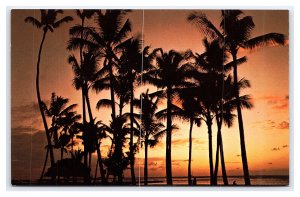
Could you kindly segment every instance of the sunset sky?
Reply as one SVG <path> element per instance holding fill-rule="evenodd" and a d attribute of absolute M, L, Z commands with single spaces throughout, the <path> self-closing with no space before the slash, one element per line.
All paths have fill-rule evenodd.
<path fill-rule="evenodd" d="M 289 65 L 289 45 L 284 46 L 266 47 L 249 52 L 243 50 L 240 55 L 247 55 L 249 61 L 238 68 L 239 78 L 247 78 L 251 83 L 252 87 L 241 93 L 252 95 L 254 107 L 251 111 L 243 110 L 246 145 L 250 175 L 288 175 L 289 165 Z M 13 10 L 11 17 L 11 106 L 12 114 L 11 121 L 12 133 L 12 178 L 35 179 L 39 177 L 44 162 L 46 141 L 37 103 L 35 87 L 36 63 L 42 32 L 31 25 L 24 23 L 24 19 L 28 16 L 39 18 L 41 12 L 30 10 Z M 199 53 L 203 52 L 202 40 L 205 36 L 185 20 L 191 10 L 144 10 L 135 10 L 128 15 L 132 23 L 133 28 L 132 35 L 143 32 L 144 45 L 150 45 L 152 49 L 160 47 L 167 51 L 171 49 L 182 51 L 189 49 Z M 67 10 L 64 14 L 73 16 L 75 20 L 47 35 L 42 55 L 40 80 L 41 94 L 43 100 L 49 100 L 52 92 L 70 99 L 70 103 L 78 103 L 77 112 L 81 114 L 81 92 L 74 89 L 72 85 L 73 74 L 71 67 L 67 62 L 68 56 L 74 52 L 66 51 L 66 44 L 69 38 L 68 31 L 70 27 L 80 22 L 73 10 Z M 245 10 L 245 15 L 253 16 L 256 27 L 252 33 L 252 37 L 271 32 L 285 33 L 288 41 L 289 29 L 288 11 L 253 11 Z M 172 144 L 173 176 L 187 176 L 188 145 L 188 136 L 189 124 L 186 122 L 174 121 L 180 128 L 173 133 Z M 242 175 L 242 166 L 240 153 L 238 126 L 236 119 L 232 128 L 228 129 L 224 126 L 222 131 L 226 165 L 228 175 Z M 207 127 L 203 124 L 200 128 L 194 126 L 193 137 L 192 176 L 209 176 Z M 165 137 L 157 146 L 149 151 L 149 176 L 165 176 Z M 101 98 L 109 98 L 109 92 L 105 91 L 99 94 L 91 93 L 91 100 L 94 116 L 108 124 L 111 113 L 109 109 L 101 109 L 97 111 L 95 107 L 97 102 Z M 217 27 L 220 17 L 220 11 L 212 10 L 202 10 Z M 143 148 L 136 158 L 136 169 L 140 168 L 143 177 Z M 154 88 L 149 86 L 136 89 L 136 97 L 148 88 L 153 92 Z M 214 152 L 216 145 L 216 124 L 213 123 L 213 132 Z M 104 155 L 110 143 L 108 140 L 102 143 Z"/>

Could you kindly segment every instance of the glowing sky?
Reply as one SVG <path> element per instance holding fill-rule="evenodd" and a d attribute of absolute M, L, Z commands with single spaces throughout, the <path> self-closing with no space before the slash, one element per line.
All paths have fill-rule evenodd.
<path fill-rule="evenodd" d="M 243 55 L 247 54 L 248 62 L 239 67 L 239 78 L 245 77 L 251 81 L 252 87 L 243 93 L 253 96 L 254 109 L 250 111 L 243 110 L 246 143 L 250 173 L 255 175 L 268 174 L 288 174 L 289 158 L 289 114 L 288 109 L 289 77 L 289 45 L 284 46 L 266 47 L 252 52 L 242 51 Z M 12 178 L 38 178 L 43 164 L 46 143 L 36 102 L 35 84 L 35 68 L 38 49 L 41 38 L 41 31 L 24 22 L 24 18 L 30 15 L 39 18 L 39 11 L 25 10 L 13 10 L 11 17 L 11 90 L 12 118 Z M 153 48 L 160 47 L 166 51 L 172 49 L 183 51 L 190 49 L 199 53 L 203 52 L 202 40 L 203 36 L 197 29 L 186 21 L 187 16 L 192 10 L 145 10 L 143 19 L 143 11 L 136 10 L 128 14 L 133 26 L 132 35 L 143 32 L 145 43 Z M 68 29 L 79 21 L 72 10 L 66 10 L 65 14 L 74 16 L 75 20 L 47 35 L 42 56 L 40 83 L 42 100 L 49 100 L 51 92 L 55 91 L 57 95 L 70 98 L 71 103 L 78 103 L 77 112 L 81 113 L 81 94 L 72 87 L 72 80 L 73 76 L 71 67 L 67 62 L 67 57 L 72 53 L 66 50 L 66 44 L 68 40 Z M 253 31 L 252 36 L 273 32 L 283 33 L 288 37 L 288 11 L 254 11 L 244 10 L 245 14 L 253 16 L 256 27 Z M 173 134 L 172 145 L 173 172 L 174 176 L 187 176 L 188 144 L 188 123 L 176 121 L 174 122 L 181 128 Z M 228 175 L 242 175 L 242 167 L 240 155 L 238 126 L 236 121 L 231 129 L 223 128 L 223 138 L 226 164 Z M 193 175 L 199 176 L 208 175 L 208 150 L 207 129 L 204 123 L 200 128 L 194 126 L 193 137 L 193 156 L 192 167 Z M 149 150 L 149 176 L 164 176 L 165 138 L 158 146 Z M 110 111 L 106 109 L 97 110 L 93 108 L 94 116 L 108 124 Z M 220 11 L 212 10 L 204 10 L 208 17 L 215 25 L 219 25 Z M 91 103 L 94 107 L 99 98 L 109 98 L 108 91 L 97 94 L 91 93 Z M 136 168 L 143 167 L 143 148 L 138 155 Z M 213 124 L 213 139 L 215 151 L 216 128 Z M 145 90 L 147 87 L 139 87 L 136 95 Z M 107 140 L 104 144 L 103 152 L 109 143 Z M 149 91 L 155 91 L 152 86 Z"/>

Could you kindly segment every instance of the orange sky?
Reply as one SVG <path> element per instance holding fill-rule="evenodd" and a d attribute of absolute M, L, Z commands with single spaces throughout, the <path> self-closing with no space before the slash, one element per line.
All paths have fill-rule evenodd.
<path fill-rule="evenodd" d="M 289 114 L 288 109 L 289 81 L 288 77 L 289 73 L 289 55 L 288 46 L 277 46 L 259 49 L 253 52 L 242 52 L 248 56 L 248 62 L 239 67 L 239 78 L 245 77 L 251 81 L 252 87 L 243 93 L 249 94 L 253 97 L 254 109 L 250 111 L 243 110 L 246 143 L 250 173 L 255 175 L 264 174 L 288 174 L 289 158 Z M 41 122 L 36 104 L 35 81 L 35 70 L 38 48 L 41 38 L 41 32 L 30 25 L 24 23 L 24 18 L 30 15 L 39 17 L 39 11 L 25 10 L 14 10 L 11 19 L 11 93 L 12 115 L 12 177 L 35 178 L 39 176 L 43 162 L 45 152 L 43 148 L 46 144 Z M 172 49 L 183 51 L 190 49 L 199 53 L 203 52 L 202 42 L 203 36 L 195 27 L 186 22 L 186 16 L 192 11 L 188 10 L 145 10 L 143 19 L 143 13 L 140 9 L 129 14 L 133 27 L 133 35 L 141 31 L 144 23 L 144 33 L 145 45 L 149 45 L 153 48 L 162 47 L 165 51 Z M 70 53 L 66 49 L 66 43 L 68 39 L 68 28 L 79 22 L 72 10 L 68 10 L 64 13 L 76 17 L 75 21 L 63 26 L 52 33 L 48 33 L 42 55 L 40 83 L 42 100 L 50 99 L 50 93 L 54 91 L 59 95 L 70 98 L 71 103 L 79 103 L 77 111 L 81 112 L 80 92 L 75 90 L 72 86 L 72 72 L 71 67 L 67 62 L 67 58 Z M 244 14 L 253 16 L 256 27 L 253 32 L 252 37 L 266 33 L 273 32 L 283 33 L 288 36 L 288 11 L 248 11 Z M 172 142 L 173 176 L 185 176 L 187 172 L 188 146 L 188 124 L 176 121 L 180 128 L 173 135 Z M 242 175 L 242 166 L 240 156 L 238 126 L 236 121 L 231 129 L 223 128 L 223 138 L 226 164 L 228 175 Z M 193 174 L 197 176 L 208 175 L 208 149 L 207 130 L 205 124 L 201 128 L 194 127 L 193 158 L 192 166 Z M 165 172 L 164 165 L 165 147 L 163 138 L 160 144 L 149 151 L 149 176 L 164 176 Z M 94 115 L 108 124 L 110 111 L 102 108 L 98 111 L 94 108 Z M 206 10 L 204 11 L 214 24 L 219 24 L 220 11 Z M 109 98 L 108 92 L 103 92 L 97 95 L 91 94 L 91 101 L 93 107 L 99 98 Z M 136 167 L 143 167 L 143 149 L 140 151 Z M 215 147 L 216 127 L 214 123 L 213 128 L 214 151 Z M 145 90 L 147 87 L 139 87 L 136 95 Z"/>

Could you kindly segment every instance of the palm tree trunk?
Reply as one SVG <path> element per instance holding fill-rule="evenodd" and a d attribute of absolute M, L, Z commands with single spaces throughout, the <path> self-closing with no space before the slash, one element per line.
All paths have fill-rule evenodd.
<path fill-rule="evenodd" d="M 214 173 L 213 180 L 213 185 L 217 185 L 218 179 L 218 171 L 219 163 L 220 147 L 220 142 L 221 134 L 219 124 L 218 117 L 216 117 L 217 121 L 218 130 L 217 135 L 217 145 L 216 156 Z"/>
<path fill-rule="evenodd" d="M 97 162 L 99 166 L 100 172 L 102 183 L 103 184 L 107 183 L 106 182 L 105 174 L 103 166 L 102 158 L 100 148 L 100 143 L 98 143 L 97 152 L 98 159 Z"/>
<path fill-rule="evenodd" d="M 239 90 L 238 85 L 237 66 L 237 61 L 236 52 L 232 52 L 233 60 L 234 64 L 233 67 L 234 83 L 236 103 L 238 116 L 239 129 L 240 139 L 241 153 L 243 168 L 244 177 L 245 185 L 251 185 L 249 172 L 247 158 L 245 141 L 244 130 L 243 122 L 242 113 L 240 105 Z"/>
<path fill-rule="evenodd" d="M 83 127 L 84 131 L 83 132 L 85 136 L 84 138 L 88 137 L 86 135 L 85 128 L 86 130 L 86 113 L 85 96 L 85 89 L 84 91 L 85 81 L 84 84 L 81 90 L 82 90 L 82 101 L 83 117 Z M 84 143 L 84 165 L 87 169 L 88 165 L 88 154 L 86 150 L 87 150 L 87 143 Z M 82 67 L 83 63 L 83 45 L 81 42 L 80 47 L 80 64 Z M 81 20 L 81 24 L 82 28 L 84 27 L 84 16 Z M 83 30 L 81 32 L 80 38 L 83 39 Z"/>
<path fill-rule="evenodd" d="M 146 139 L 145 142 L 145 151 L 144 166 L 144 185 L 148 185 L 148 139 Z"/>
<path fill-rule="evenodd" d="M 98 167 L 99 159 L 97 159 L 95 170 L 94 179 L 94 184 L 95 184 L 97 179 L 97 175 Z"/>
<path fill-rule="evenodd" d="M 109 66 L 109 70 L 110 84 L 110 90 L 112 105 L 112 119 L 114 120 L 116 117 L 115 103 L 114 92 L 114 82 L 113 82 L 114 80 L 112 65 L 111 59 L 109 59 L 108 66 Z"/>
<path fill-rule="evenodd" d="M 131 172 L 132 184 L 135 185 L 136 185 L 136 181 L 134 167 L 134 161 L 135 163 L 134 156 L 133 139 L 133 117 L 133 99 L 134 97 L 133 84 L 131 84 L 131 88 L 130 103 L 130 166 Z"/>
<path fill-rule="evenodd" d="M 88 168 L 91 169 L 91 166 L 92 154 L 93 153 L 89 152 L 89 157 Z"/>
<path fill-rule="evenodd" d="M 207 119 L 208 134 L 209 148 L 209 158 L 210 174 L 210 183 L 212 186 L 213 182 L 213 156 L 212 141 L 212 121 L 210 117 L 210 115 L 208 115 L 209 117 Z"/>
<path fill-rule="evenodd" d="M 62 175 L 63 169 L 63 148 L 61 148 L 61 156 L 60 154 L 61 158 L 60 163 L 60 168 L 58 174 L 58 182 L 60 182 L 60 176 Z"/>
<path fill-rule="evenodd" d="M 53 149 L 51 141 L 50 134 L 47 123 L 45 115 L 43 111 L 42 104 L 41 95 L 40 97 L 39 83 L 40 65 L 41 56 L 42 50 L 46 35 L 47 31 L 48 30 L 44 30 L 43 36 L 40 45 L 38 56 L 37 66 L 36 79 L 36 91 L 39 107 L 42 118 L 43 123 L 47 140 L 49 150 L 50 154 L 51 167 L 53 167 L 55 162 L 53 151 Z M 54 178 L 53 176 L 52 178 Z"/>
<path fill-rule="evenodd" d="M 46 166 L 48 159 L 49 152 L 49 148 L 47 148 L 46 156 L 45 159 L 42 172 L 40 178 L 40 182 L 43 178 Z"/>
<path fill-rule="evenodd" d="M 84 94 L 85 95 L 83 88 L 82 90 L 82 99 L 83 115 L 83 129 L 84 137 L 84 141 L 87 142 L 87 135 L 86 131 L 87 133 L 86 127 L 87 123 L 86 118 L 86 111 L 85 98 Z M 84 143 L 84 165 L 87 169 L 88 165 L 87 159 L 88 155 L 87 149 L 88 151 L 87 143 Z"/>
<path fill-rule="evenodd" d="M 223 181 L 224 185 L 228 185 L 228 180 L 226 171 L 225 162 L 223 147 L 222 137 L 222 133 L 221 132 L 220 143 L 220 153 L 221 161 L 222 173 Z"/>
<path fill-rule="evenodd" d="M 172 168 L 171 151 L 171 139 L 172 125 L 171 108 L 171 87 L 167 87 L 167 126 L 166 143 L 166 169 L 167 185 L 172 185 Z"/>
<path fill-rule="evenodd" d="M 193 118 L 191 118 L 190 120 L 190 124 L 189 139 L 189 153 L 188 168 L 188 185 L 192 185 L 192 179 L 191 166 L 192 150 L 192 137 L 193 121 L 194 123 Z"/>

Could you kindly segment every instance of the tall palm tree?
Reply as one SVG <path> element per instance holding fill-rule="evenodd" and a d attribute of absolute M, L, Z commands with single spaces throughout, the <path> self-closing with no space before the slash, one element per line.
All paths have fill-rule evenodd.
<path fill-rule="evenodd" d="M 110 81 L 110 87 L 111 99 L 114 104 L 114 84 L 112 83 L 114 79 L 113 67 L 118 63 L 118 58 L 116 54 L 118 53 L 118 46 L 124 42 L 127 38 L 128 33 L 131 31 L 131 24 L 128 18 L 123 24 L 123 19 L 130 10 L 109 10 L 101 11 L 101 10 L 96 12 L 95 18 L 96 28 L 84 28 L 84 33 L 88 36 L 83 39 L 76 37 L 71 38 L 68 45 L 68 49 L 78 48 L 84 44 L 84 46 L 103 52 L 104 63 L 104 67 L 106 67 L 109 73 Z M 115 118 L 116 114 L 115 105 L 112 105 L 112 118 Z"/>
<path fill-rule="evenodd" d="M 200 114 L 201 116 L 202 111 L 200 103 L 197 97 L 194 93 L 194 89 L 188 88 L 184 89 L 179 92 L 179 98 L 181 107 L 177 107 L 177 110 L 175 110 L 174 114 L 184 119 L 189 121 L 190 125 L 189 132 L 189 148 L 188 169 L 188 185 L 192 185 L 192 170 L 191 166 L 192 154 L 192 137 L 193 125 L 196 124 L 199 128 L 201 124 Z"/>
<path fill-rule="evenodd" d="M 217 123 L 222 120 L 223 116 L 219 116 L 217 111 L 219 108 L 214 106 L 219 106 L 221 102 L 220 108 L 222 108 L 224 87 L 223 86 L 223 79 L 225 75 L 229 70 L 228 65 L 224 65 L 228 58 L 224 52 L 223 47 L 220 45 L 218 40 L 214 40 L 210 42 L 206 38 L 202 41 L 205 48 L 204 53 L 200 54 L 196 53 L 194 56 L 195 62 L 198 67 L 200 67 L 201 71 L 208 74 L 206 76 L 202 73 L 199 73 L 200 81 L 199 80 L 200 86 L 204 84 L 209 85 L 210 88 L 213 88 L 210 91 L 215 98 L 207 98 L 213 101 L 213 108 L 209 109 L 215 116 Z M 210 160 L 210 166 L 211 184 L 215 185 L 217 180 L 216 179 L 217 177 L 213 176 L 217 173 L 213 173 L 212 157 L 211 146 L 211 141 L 209 150 Z M 218 167 L 218 158 L 220 147 L 222 140 L 222 135 L 219 128 L 218 130 L 217 139 L 217 153 L 215 169 L 219 168 Z M 225 166 L 225 162 L 223 162 L 224 155 L 221 156 L 222 160 L 223 177 L 224 185 L 227 181 Z M 201 83 L 201 75 L 203 75 L 205 80 L 210 83 Z M 203 92 L 200 94 L 208 94 Z M 209 106 L 205 105 L 205 109 Z M 223 154 L 223 146 L 221 148 Z M 209 142 L 211 139 L 209 137 Z"/>
<path fill-rule="evenodd" d="M 42 100 L 40 94 L 39 84 L 40 64 L 42 51 L 47 32 L 49 31 L 52 32 L 57 28 L 61 26 L 64 22 L 65 23 L 72 21 L 74 19 L 70 16 L 66 16 L 60 19 L 56 19 L 58 14 L 63 14 L 63 10 L 40 10 L 41 15 L 39 20 L 31 16 L 26 17 L 25 20 L 26 23 L 30 23 L 34 26 L 38 28 L 43 30 L 43 34 L 39 49 L 38 58 L 36 66 L 37 71 L 36 72 L 36 91 L 40 112 L 41 114 L 44 127 L 48 145 L 48 149 L 46 150 L 50 152 L 51 167 L 52 166 L 53 166 L 55 162 L 52 145 L 51 144 L 50 134 L 49 131 L 45 115 L 43 112 L 42 105 Z"/>
<path fill-rule="evenodd" d="M 143 77 L 144 82 L 152 84 L 161 89 L 157 94 L 164 95 L 167 99 L 166 120 L 167 118 L 166 139 L 166 170 L 167 184 L 172 186 L 172 171 L 171 148 L 172 126 L 172 100 L 175 96 L 175 94 L 179 89 L 191 84 L 186 81 L 186 77 L 185 72 L 191 67 L 187 64 L 185 64 L 185 57 L 181 54 L 173 50 L 165 53 L 160 48 L 160 55 L 157 55 L 155 59 L 156 65 L 152 65 L 154 67 L 144 74 Z"/>
<path fill-rule="evenodd" d="M 223 147 L 222 134 L 222 126 L 223 122 L 229 129 L 231 127 L 236 116 L 233 112 L 236 109 L 234 93 L 234 85 L 231 77 L 229 74 L 223 82 L 218 82 L 223 84 L 223 86 L 220 85 L 219 92 L 223 94 L 223 97 L 218 106 L 216 113 L 216 121 L 218 130 L 217 137 L 217 145 L 216 158 L 214 176 L 214 184 L 217 184 L 219 155 L 221 159 L 221 165 L 224 185 L 228 185 L 227 174 L 226 174 L 224 154 Z M 241 100 L 241 108 L 252 109 L 253 105 L 251 101 L 251 97 L 248 95 L 243 95 L 238 98 Z M 245 79 L 241 79 L 238 84 L 239 86 L 239 91 L 246 88 L 250 88 L 250 82 Z"/>
<path fill-rule="evenodd" d="M 83 39 L 85 35 L 84 36 L 85 21 L 93 16 L 95 12 L 94 10 L 81 10 L 77 9 L 76 11 L 76 15 L 80 18 L 81 22 L 81 24 L 76 25 L 70 28 L 69 33 L 71 36 L 76 37 L 80 37 L 80 39 Z M 85 90 L 84 85 L 85 87 L 86 81 L 84 80 L 82 80 L 82 85 L 81 91 L 82 95 L 82 107 L 83 113 L 82 111 L 83 119 L 83 129 L 87 128 L 86 127 L 87 122 L 86 117 L 86 109 L 85 94 Z M 79 48 L 80 48 L 79 52 L 80 60 L 80 68 L 83 64 L 83 44 L 81 43 Z M 86 167 L 88 166 L 87 159 L 87 151 L 85 151 L 86 154 L 84 154 L 84 164 Z M 87 150 L 87 144 L 85 144 L 85 150 Z M 85 135 L 88 132 L 84 132 Z"/>
<path fill-rule="evenodd" d="M 116 118 L 115 98 L 114 69 L 118 62 L 119 61 L 117 55 L 119 50 L 118 46 L 124 42 L 127 38 L 128 33 L 131 31 L 131 22 L 127 19 L 123 24 L 123 19 L 130 10 L 109 10 L 101 11 L 101 10 L 96 12 L 95 20 L 96 28 L 84 28 L 84 34 L 88 35 L 84 39 L 73 37 L 70 41 L 68 47 L 70 49 L 78 48 L 83 44 L 85 46 L 102 53 L 103 55 L 103 67 L 109 74 L 108 81 L 109 79 L 110 92 L 112 104 L 111 106 L 112 108 L 112 119 Z M 133 184 L 135 184 L 135 176 L 133 176 L 132 179 Z"/>
<path fill-rule="evenodd" d="M 98 63 L 101 56 L 97 51 L 90 50 L 83 53 L 83 58 L 82 63 L 80 66 L 74 55 L 69 56 L 68 60 L 72 67 L 75 76 L 73 80 L 73 84 L 76 89 L 83 89 L 83 93 L 85 101 L 84 101 L 87 105 L 88 112 L 89 116 L 89 122 L 90 126 L 86 126 L 84 129 L 84 144 L 85 148 L 84 155 L 84 160 L 86 167 L 91 165 L 91 151 L 89 151 L 92 141 L 91 137 L 95 131 L 90 130 L 94 128 L 94 118 L 92 112 L 89 96 L 89 90 L 94 87 L 96 81 L 103 77 L 104 73 L 103 68 L 99 69 Z M 100 166 L 101 175 L 104 175 L 103 166 Z M 102 182 L 106 182 L 105 176 L 102 176 Z M 89 163 L 87 160 L 87 154 L 89 154 Z M 97 150 L 97 155 L 101 158 L 98 151 Z M 98 164 L 101 165 L 101 162 Z"/>
<path fill-rule="evenodd" d="M 135 178 L 134 165 L 135 161 L 134 154 L 134 148 L 133 144 L 134 144 L 133 140 L 134 132 L 134 110 L 133 112 L 134 104 L 133 105 L 134 97 L 134 91 L 136 84 L 138 80 L 137 79 L 139 76 L 141 72 L 142 66 L 142 59 L 144 56 L 141 59 L 142 53 L 142 41 L 139 35 L 134 38 L 130 39 L 123 43 L 118 46 L 122 50 L 122 54 L 120 58 L 120 64 L 118 65 L 119 69 L 118 69 L 120 73 L 123 73 L 125 80 L 129 82 L 130 102 L 130 139 L 129 143 L 130 153 L 130 165 L 132 181 L 132 184 L 135 184 Z M 121 85 L 124 87 L 125 82 Z"/>
<path fill-rule="evenodd" d="M 139 116 L 140 117 L 141 117 L 140 123 L 141 121 L 140 127 L 141 135 L 142 139 L 140 139 L 144 146 L 145 155 L 144 160 L 144 185 L 148 185 L 148 147 L 152 148 L 157 145 L 160 139 L 165 133 L 166 130 L 163 130 L 164 126 L 158 119 L 156 116 L 156 112 L 158 108 L 158 104 L 159 98 L 149 95 L 147 89 L 146 93 L 142 93 L 140 99 L 135 99 L 133 104 L 141 110 Z"/>
<path fill-rule="evenodd" d="M 240 48 L 247 49 L 254 49 L 262 46 L 267 45 L 271 46 L 275 44 L 284 45 L 285 41 L 285 35 L 278 33 L 270 33 L 255 37 L 251 39 L 251 31 L 256 27 L 251 16 L 243 16 L 244 13 L 240 10 L 222 10 L 221 15 L 221 22 L 220 24 L 221 32 L 214 26 L 212 22 L 208 20 L 204 13 L 191 13 L 187 19 L 191 22 L 197 25 L 204 33 L 212 38 L 218 38 L 224 46 L 226 52 L 232 55 L 233 63 L 233 75 L 234 81 L 237 110 L 239 126 L 240 142 L 241 150 L 241 154 L 243 166 L 245 185 L 249 185 L 251 184 L 248 166 L 244 133 L 244 130 L 242 114 L 240 103 L 238 87 L 237 60 L 237 55 Z"/>

